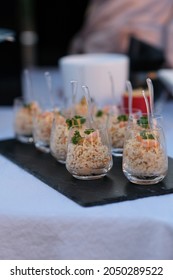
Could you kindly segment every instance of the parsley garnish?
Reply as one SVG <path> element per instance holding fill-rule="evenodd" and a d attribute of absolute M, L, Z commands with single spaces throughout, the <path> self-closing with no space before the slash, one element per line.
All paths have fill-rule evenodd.
<path fill-rule="evenodd" d="M 142 127 L 144 128 L 148 128 L 149 127 L 148 118 L 147 116 L 142 116 L 138 121 L 137 119 L 137 124 Z"/>
<path fill-rule="evenodd" d="M 123 122 L 128 121 L 128 116 L 126 115 L 120 115 L 117 117 L 118 121 L 125 121 Z"/>
<path fill-rule="evenodd" d="M 91 128 L 92 129 L 87 129 L 83 132 L 88 135 L 95 131 L 95 130 Z"/>
<path fill-rule="evenodd" d="M 74 133 L 74 134 L 71 140 L 73 141 L 71 142 L 75 145 L 78 144 L 82 144 L 82 143 L 84 139 L 85 138 L 81 136 L 79 131 L 77 129 Z M 95 130 L 91 128 L 92 129 L 87 129 L 83 132 L 88 135 L 94 132 Z"/>
<path fill-rule="evenodd" d="M 74 134 L 71 140 L 73 141 L 71 142 L 75 145 L 81 143 L 83 139 L 83 136 L 82 138 L 79 132 L 79 131 L 76 130 L 74 133 Z"/>
<path fill-rule="evenodd" d="M 144 130 L 145 131 L 141 131 L 140 134 L 141 138 L 142 136 L 142 139 L 155 139 L 153 135 L 153 134 L 150 133 Z"/>
<path fill-rule="evenodd" d="M 86 122 L 86 119 L 83 117 L 79 115 L 75 115 L 73 119 L 80 120 L 81 125 L 82 124 Z"/>
<path fill-rule="evenodd" d="M 71 119 L 67 119 L 66 122 L 67 125 L 69 130 L 71 127 L 77 126 L 78 127 L 82 127 L 80 126 L 86 122 L 86 118 L 85 118 L 81 116 L 77 115 L 75 116 Z"/>
<path fill-rule="evenodd" d="M 102 110 L 98 110 L 96 114 L 96 117 L 100 117 L 103 116 L 103 111 Z"/>

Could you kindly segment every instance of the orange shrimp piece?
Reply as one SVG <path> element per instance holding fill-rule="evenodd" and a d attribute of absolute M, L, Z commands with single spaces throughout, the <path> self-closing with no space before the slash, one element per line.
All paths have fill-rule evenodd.
<path fill-rule="evenodd" d="M 119 123 L 119 128 L 123 128 L 127 126 L 126 125 L 127 123 L 123 121 Z"/>

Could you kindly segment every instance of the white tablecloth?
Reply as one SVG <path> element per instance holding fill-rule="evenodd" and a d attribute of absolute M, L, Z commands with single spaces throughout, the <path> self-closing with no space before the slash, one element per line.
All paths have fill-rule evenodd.
<path fill-rule="evenodd" d="M 173 194 L 152 197 L 94 207 L 82 207 L 48 186 L 4 157 L 0 155 L 0 259 L 85 259 L 173 259 Z M 163 107 L 163 113 L 165 120 L 165 132 L 167 141 L 168 155 L 173 157 L 173 149 L 172 145 L 173 133 L 173 123 L 171 119 L 173 115 L 173 102 L 167 102 Z M 11 108 L 0 107 L 0 138 L 4 139 L 13 137 L 12 121 L 12 112 Z"/>

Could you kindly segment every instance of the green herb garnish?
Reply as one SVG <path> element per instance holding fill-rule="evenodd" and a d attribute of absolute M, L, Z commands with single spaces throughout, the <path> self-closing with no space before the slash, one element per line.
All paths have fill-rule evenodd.
<path fill-rule="evenodd" d="M 91 128 L 92 129 L 87 129 L 83 132 L 88 135 L 94 132 L 95 130 Z"/>
<path fill-rule="evenodd" d="M 128 121 L 128 116 L 126 115 L 120 115 L 117 117 L 118 121 L 125 121 L 123 122 Z"/>
<path fill-rule="evenodd" d="M 69 130 L 71 127 L 77 126 L 78 127 L 82 127 L 80 126 L 86 122 L 86 118 L 85 118 L 81 116 L 77 115 L 75 116 L 71 119 L 67 119 L 66 122 L 67 125 Z"/>
<path fill-rule="evenodd" d="M 153 135 L 153 134 L 150 133 L 144 130 L 145 131 L 141 131 L 140 134 L 141 138 L 142 136 L 142 139 L 155 139 Z"/>
<path fill-rule="evenodd" d="M 66 119 L 66 123 L 69 130 L 70 127 L 72 127 L 72 120 L 70 119 Z"/>
<path fill-rule="evenodd" d="M 73 119 L 81 121 L 80 122 L 80 124 L 84 124 L 86 122 L 86 118 L 84 118 L 84 117 L 79 115 L 75 115 Z"/>
<path fill-rule="evenodd" d="M 102 117 L 104 113 L 103 112 L 102 110 L 98 110 L 96 114 L 96 117 Z"/>
<path fill-rule="evenodd" d="M 79 132 L 79 131 L 76 130 L 74 133 L 74 134 L 71 140 L 72 140 L 72 142 L 74 145 L 82 143 L 83 139 L 83 136 L 82 138 Z"/>
<path fill-rule="evenodd" d="M 149 126 L 148 117 L 146 116 L 142 116 L 138 121 L 137 119 L 137 124 L 140 126 L 144 128 L 149 128 Z"/>

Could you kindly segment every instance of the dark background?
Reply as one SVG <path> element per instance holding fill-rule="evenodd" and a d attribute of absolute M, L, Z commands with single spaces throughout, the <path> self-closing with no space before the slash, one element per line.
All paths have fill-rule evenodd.
<path fill-rule="evenodd" d="M 80 29 L 84 21 L 86 10 L 90 0 L 15 0 L 7 0 L 1 1 L 0 14 L 0 28 L 6 28 L 14 30 L 16 35 L 16 39 L 15 42 L 0 42 L 0 105 L 12 105 L 15 96 L 21 96 L 21 74 L 23 69 L 31 67 L 46 67 L 48 66 L 57 67 L 58 59 L 68 53 L 69 44 L 74 36 Z M 130 79 L 134 87 L 142 86 L 146 86 L 145 77 L 141 79 L 141 75 L 138 75 L 138 72 L 154 71 L 160 68 L 164 62 L 164 57 L 162 51 L 147 45 L 143 42 L 139 42 L 135 38 L 131 38 L 131 42 L 127 53 L 130 59 Z M 28 30 L 34 32 L 37 39 L 36 41 L 29 45 L 22 43 L 21 36 L 23 32 Z M 157 87 L 157 82 L 153 81 Z"/>
<path fill-rule="evenodd" d="M 69 43 L 74 35 L 80 28 L 83 22 L 84 18 L 85 11 L 87 6 L 88 0 L 75 0 L 71 1 L 67 0 L 59 1 L 49 1 L 49 6 L 47 6 L 47 1 L 37 0 L 33 3 L 35 3 L 35 10 L 36 28 L 39 36 L 38 47 L 38 65 L 57 65 L 57 58 L 58 58 L 66 54 L 68 50 Z"/>
<path fill-rule="evenodd" d="M 39 0 L 8 0 L 4 1 L 1 1 L 0 16 L 0 28 L 6 28 L 14 30 L 16 35 L 16 39 L 15 42 L 0 42 L 0 105 L 12 105 L 14 97 L 21 95 L 21 72 L 25 67 L 36 66 L 40 67 L 47 66 L 53 66 L 57 67 L 57 62 L 59 58 L 67 54 L 70 41 L 80 28 L 83 22 L 88 0 L 75 0 L 71 1 L 67 0 L 51 0 L 47 1 Z M 36 43 L 28 47 L 22 44 L 20 38 L 20 34 L 26 30 L 30 30 L 34 31 L 38 39 Z"/>

